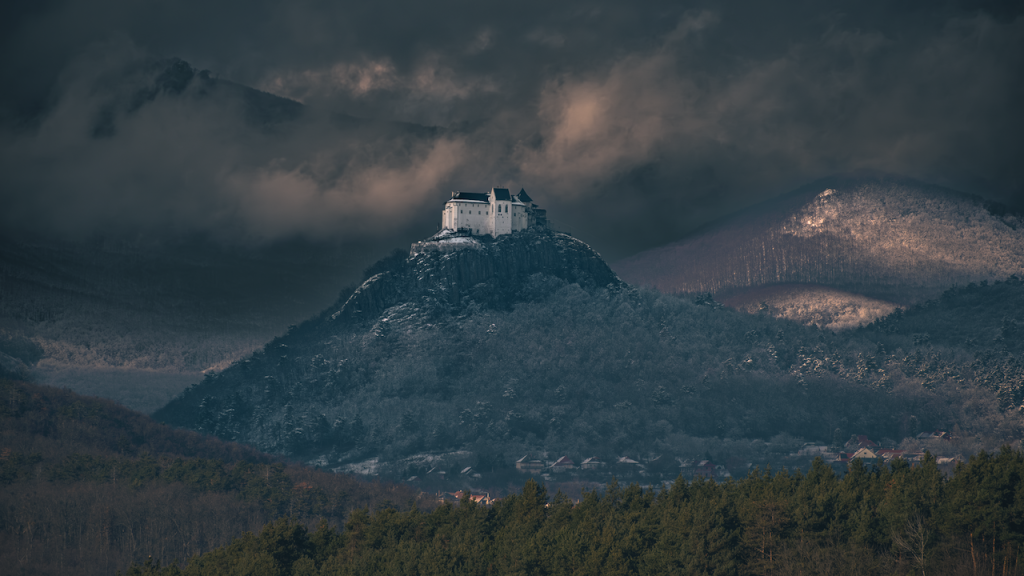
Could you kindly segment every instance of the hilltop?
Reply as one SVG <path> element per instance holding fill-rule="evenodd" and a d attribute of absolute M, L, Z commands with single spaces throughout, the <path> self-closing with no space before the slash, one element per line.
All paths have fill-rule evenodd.
<path fill-rule="evenodd" d="M 459 444 L 447 431 L 462 409 L 488 404 L 482 400 L 508 389 L 509 377 L 520 370 L 537 344 L 535 336 L 514 334 L 519 327 L 529 327 L 533 322 L 483 322 L 526 310 L 568 290 L 586 295 L 615 294 L 626 288 L 599 257 L 584 243 L 565 234 L 535 229 L 499 237 L 439 238 L 416 244 L 413 253 L 397 252 L 368 270 L 366 282 L 323 312 L 266 345 L 263 350 L 192 387 L 154 415 L 157 419 L 278 451 L 321 457 L 325 463 L 351 460 L 379 449 L 405 454 L 419 444 L 442 450 Z M 539 385 L 546 372 L 540 365 L 526 386 Z M 403 425 L 387 421 L 399 415 Z M 402 438 L 415 431 L 418 439 Z"/>

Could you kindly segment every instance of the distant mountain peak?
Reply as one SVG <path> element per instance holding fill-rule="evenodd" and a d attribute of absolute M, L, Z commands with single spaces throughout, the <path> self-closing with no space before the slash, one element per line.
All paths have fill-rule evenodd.
<path fill-rule="evenodd" d="M 998 280 L 1024 272 L 1024 237 L 1019 216 L 994 211 L 982 199 L 895 175 L 873 174 L 837 175 L 809 184 L 783 197 L 734 216 L 696 236 L 635 255 L 614 264 L 614 268 L 626 282 L 654 287 L 665 292 L 716 292 L 780 284 L 816 284 L 902 303 L 911 303 L 935 296 L 950 287 L 980 280 Z"/>
<path fill-rule="evenodd" d="M 182 59 L 172 58 L 151 58 L 129 65 L 113 78 L 105 78 L 97 88 L 106 93 L 93 121 L 92 136 L 96 138 L 112 137 L 116 133 L 120 116 L 134 114 L 162 97 L 173 98 L 191 97 L 201 101 L 216 99 L 238 100 L 237 105 L 247 122 L 255 126 L 263 126 L 298 119 L 305 107 L 299 102 L 264 92 L 244 85 L 214 77 L 209 70 L 198 70 Z"/>

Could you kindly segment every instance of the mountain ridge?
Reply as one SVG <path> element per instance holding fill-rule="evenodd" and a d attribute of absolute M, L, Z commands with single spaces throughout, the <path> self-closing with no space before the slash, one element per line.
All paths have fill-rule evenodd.
<path fill-rule="evenodd" d="M 699 234 L 613 263 L 612 268 L 628 283 L 651 286 L 666 292 L 711 293 L 773 284 L 804 283 L 824 285 L 906 305 L 936 297 L 947 288 L 981 280 L 996 281 L 1024 271 L 1024 236 L 1019 215 L 974 196 L 893 174 L 859 173 L 826 177 L 718 222 Z"/>

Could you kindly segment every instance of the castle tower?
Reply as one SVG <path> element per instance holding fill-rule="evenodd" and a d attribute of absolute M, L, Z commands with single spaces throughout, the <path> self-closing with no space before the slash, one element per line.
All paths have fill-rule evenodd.
<path fill-rule="evenodd" d="M 512 224 L 512 214 L 510 210 L 512 202 L 512 198 L 508 190 L 503 188 L 492 188 L 489 194 L 489 198 L 491 205 L 491 234 L 495 237 L 505 234 L 509 234 L 513 231 Z"/>

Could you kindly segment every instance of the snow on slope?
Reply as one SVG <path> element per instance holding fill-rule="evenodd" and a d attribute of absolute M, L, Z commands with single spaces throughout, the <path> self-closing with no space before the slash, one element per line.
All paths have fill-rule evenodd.
<path fill-rule="evenodd" d="M 1024 225 L 1019 216 L 1003 214 L 974 197 L 905 178 L 890 176 L 854 177 L 842 176 L 825 179 L 738 215 L 695 237 L 635 255 L 611 266 L 628 283 L 652 286 L 664 292 L 712 293 L 779 284 L 811 284 L 830 287 L 899 304 L 909 304 L 934 297 L 951 286 L 1024 274 Z"/>
<path fill-rule="evenodd" d="M 750 313 L 765 313 L 777 318 L 784 318 L 834 331 L 854 328 L 868 324 L 894 312 L 899 306 L 893 303 L 823 286 L 804 284 L 800 285 L 777 285 L 749 288 L 718 296 L 723 304 Z"/>

